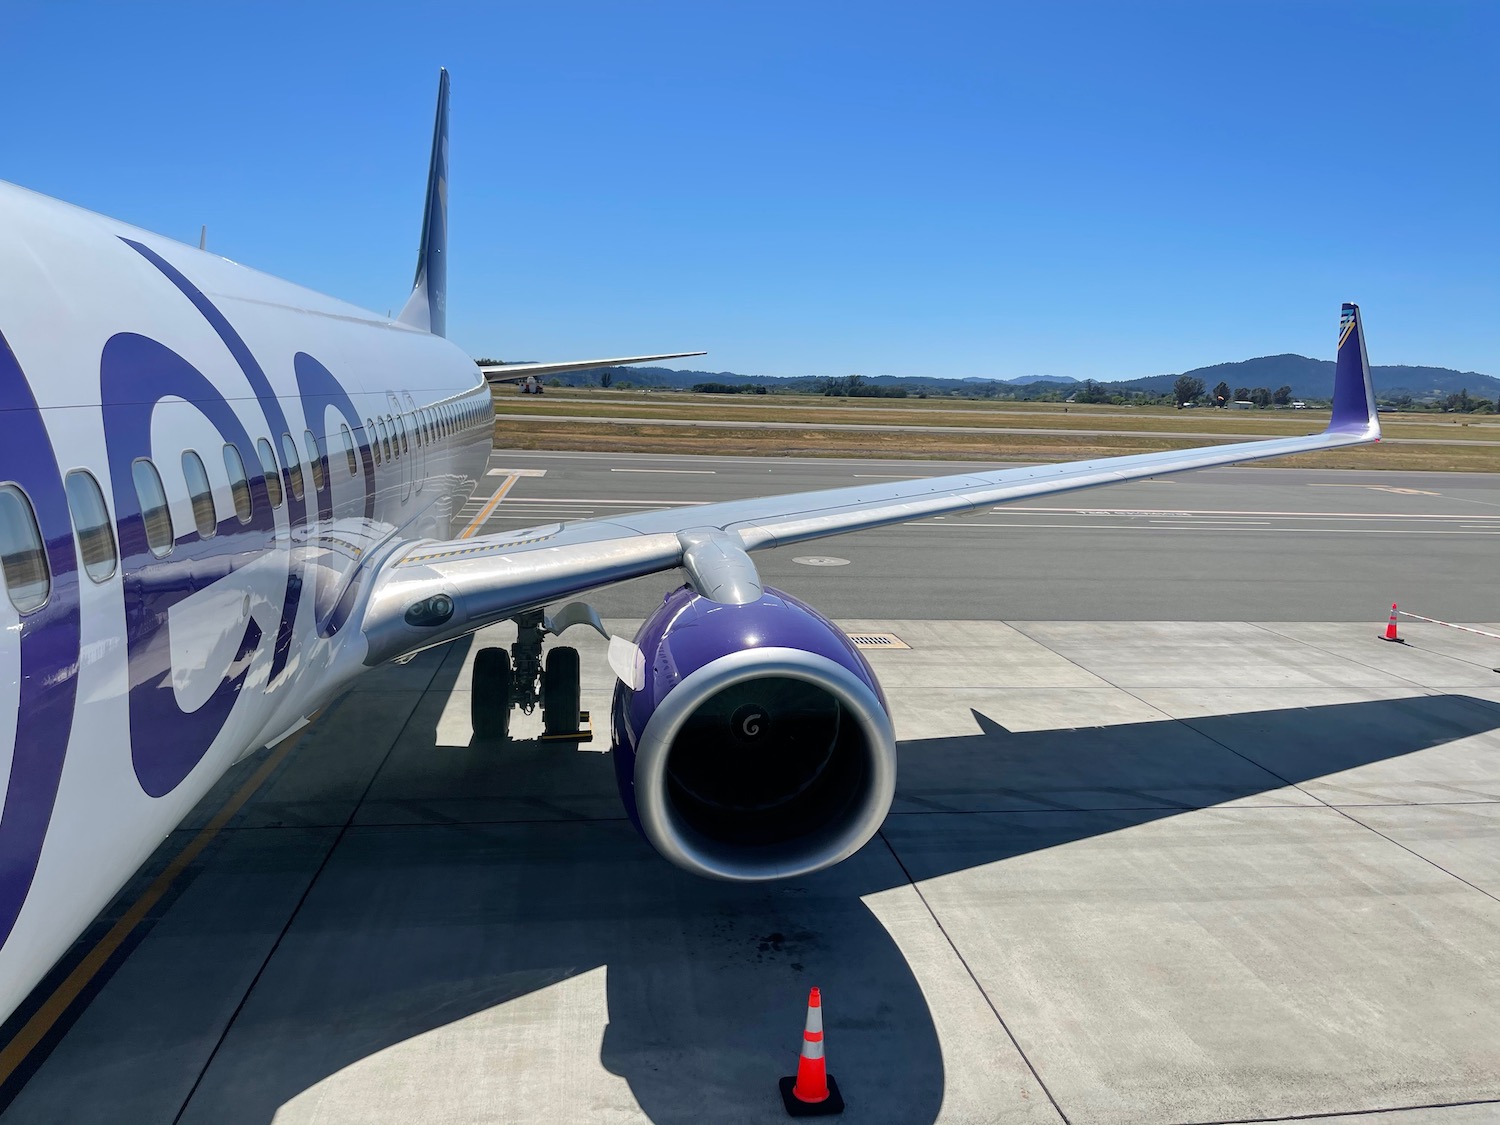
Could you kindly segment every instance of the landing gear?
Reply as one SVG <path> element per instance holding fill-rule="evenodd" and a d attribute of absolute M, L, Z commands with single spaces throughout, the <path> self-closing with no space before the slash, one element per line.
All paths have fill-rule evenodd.
<path fill-rule="evenodd" d="M 544 732 L 540 740 L 578 743 L 592 741 L 588 714 L 580 711 L 581 690 L 579 652 L 572 647 L 556 647 L 548 651 L 543 665 L 543 640 L 548 633 L 556 634 L 573 624 L 587 622 L 605 633 L 594 612 L 581 604 L 568 606 L 553 620 L 537 609 L 516 617 L 517 637 L 509 652 L 499 647 L 487 647 L 477 652 L 472 674 L 471 717 L 475 739 L 503 741 L 508 738 L 511 708 L 516 707 L 529 716 L 538 706 L 542 707 Z"/>
<path fill-rule="evenodd" d="M 471 681 L 471 721 L 475 739 L 503 741 L 507 738 L 512 701 L 513 677 L 510 654 L 501 647 L 485 647 L 476 654 Z"/>
<path fill-rule="evenodd" d="M 544 725 L 545 734 L 549 736 L 573 736 L 579 733 L 581 686 L 579 653 L 575 648 L 561 647 L 550 651 L 547 656 L 542 685 Z"/>

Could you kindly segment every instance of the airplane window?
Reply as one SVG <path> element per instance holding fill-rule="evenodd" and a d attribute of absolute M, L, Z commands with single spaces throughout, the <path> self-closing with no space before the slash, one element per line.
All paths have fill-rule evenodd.
<path fill-rule="evenodd" d="M 159 473 L 150 460 L 142 458 L 135 461 L 132 466 L 132 475 L 140 507 L 148 545 L 153 555 L 160 558 L 170 553 L 174 545 L 174 532 L 165 494 Z"/>
<path fill-rule="evenodd" d="M 410 454 L 410 445 L 408 439 L 407 427 L 404 414 L 396 414 L 395 425 L 399 431 L 403 454 L 404 453 Z"/>
<path fill-rule="evenodd" d="M 265 484 L 273 509 L 279 509 L 283 502 L 283 493 L 280 473 L 273 449 L 268 439 L 257 439 L 257 449 L 262 468 Z"/>
<path fill-rule="evenodd" d="M 65 489 L 74 524 L 81 557 L 86 573 L 94 582 L 104 582 L 115 574 L 117 561 L 116 546 L 109 515 L 101 490 L 94 477 L 86 470 L 73 470 L 65 478 Z"/>
<path fill-rule="evenodd" d="M 50 573 L 40 533 L 31 503 L 25 493 L 17 485 L 0 485 L 0 570 L 3 574 L 9 598 L 17 611 L 24 614 L 45 605 L 50 593 Z"/>
<path fill-rule="evenodd" d="M 304 483 L 301 462 L 295 443 L 289 433 L 284 433 L 281 441 L 284 460 L 288 471 L 291 492 L 294 498 L 301 499 L 304 494 Z"/>
<path fill-rule="evenodd" d="M 230 483 L 231 493 L 237 517 L 241 523 L 248 523 L 252 514 L 252 498 L 245 472 L 243 460 L 237 446 L 231 443 L 225 443 L 223 457 Z"/>
<path fill-rule="evenodd" d="M 197 531 L 202 538 L 209 538 L 217 534 L 217 517 L 210 484 L 204 464 L 198 454 L 192 450 L 185 450 L 182 455 L 182 467 Z"/>
<path fill-rule="evenodd" d="M 391 440 L 392 455 L 397 458 L 401 457 L 400 437 L 396 419 L 388 413 L 385 417 L 385 422 L 388 428 Z"/>
<path fill-rule="evenodd" d="M 380 445 L 386 459 L 389 460 L 391 456 L 391 449 L 388 430 L 384 421 L 377 419 L 376 425 L 379 432 Z"/>
<path fill-rule="evenodd" d="M 311 468 L 314 486 L 317 491 L 323 491 L 326 485 L 326 478 L 323 459 L 319 452 L 316 438 L 310 430 L 305 430 L 304 435 L 304 444 Z"/>
<path fill-rule="evenodd" d="M 351 477 L 358 474 L 358 460 L 351 432 L 346 424 L 341 423 L 340 427 L 342 440 L 344 445 L 348 472 Z"/>
<path fill-rule="evenodd" d="M 376 464 L 380 464 L 382 460 L 375 424 L 371 419 L 367 418 L 366 422 L 365 431 L 370 443 L 373 458 Z"/>

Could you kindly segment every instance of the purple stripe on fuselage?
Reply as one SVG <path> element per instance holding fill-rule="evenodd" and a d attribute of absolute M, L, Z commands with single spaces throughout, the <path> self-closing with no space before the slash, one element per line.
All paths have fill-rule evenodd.
<path fill-rule="evenodd" d="M 142 244 L 128 239 L 121 239 L 155 266 L 188 298 L 223 341 L 240 367 L 258 400 L 272 430 L 272 445 L 276 445 L 281 434 L 291 432 L 280 402 L 262 368 L 240 336 L 223 315 L 190 280 L 158 254 Z M 269 679 L 274 682 L 290 661 L 295 635 L 295 620 L 301 596 L 301 582 L 296 567 L 289 569 L 281 622 L 278 627 Z M 283 489 L 291 524 L 294 528 L 306 525 L 306 504 L 292 490 L 291 466 L 282 465 Z"/>
<path fill-rule="evenodd" d="M 20 365 L 4 338 L 0 335 L 0 414 L 5 420 L 5 440 L 0 443 L 0 480 L 16 482 L 29 496 L 45 543 L 52 584 L 47 604 L 20 618 L 20 679 L 14 748 L 0 825 L 0 945 L 8 938 L 31 887 L 51 817 L 74 721 L 80 641 L 78 574 L 71 521 L 57 460 L 41 414 Z"/>
<path fill-rule="evenodd" d="M 158 797 L 172 791 L 203 758 L 229 717 L 263 632 L 253 619 L 246 622 L 232 666 L 203 705 L 188 713 L 179 705 L 173 683 L 170 611 L 175 604 L 221 580 L 275 548 L 275 521 L 263 473 L 250 477 L 252 517 L 243 525 L 233 513 L 219 522 L 215 536 L 204 539 L 194 529 L 179 533 L 168 556 L 158 559 L 150 550 L 132 475 L 132 461 L 151 456 L 152 417 L 159 402 L 169 396 L 187 401 L 212 424 L 222 440 L 236 445 L 246 466 L 256 464 L 253 441 L 231 406 L 206 376 L 166 346 L 141 335 L 121 332 L 106 343 L 100 360 L 100 383 L 107 452 L 122 563 L 129 678 L 129 718 L 132 760 L 143 791 Z"/>
<path fill-rule="evenodd" d="M 330 406 L 341 414 L 350 428 L 360 462 L 364 491 L 363 515 L 367 521 L 374 518 L 376 489 L 374 461 L 361 418 L 348 393 L 325 366 L 308 353 L 298 352 L 294 358 L 294 368 L 305 413 L 312 422 L 314 409 L 320 413 Z M 320 635 L 332 636 L 347 617 L 336 612 L 342 590 L 336 583 L 337 573 L 329 568 L 319 567 L 315 578 L 314 607 Z M 331 494 L 331 477 L 327 465 L 329 459 L 325 450 L 325 487 L 319 491 L 319 519 L 332 519 Z"/>

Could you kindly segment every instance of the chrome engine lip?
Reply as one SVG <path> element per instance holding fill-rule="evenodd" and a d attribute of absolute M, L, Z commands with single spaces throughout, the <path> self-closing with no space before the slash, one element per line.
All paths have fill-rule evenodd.
<path fill-rule="evenodd" d="M 689 872 L 726 881 L 759 882 L 796 877 L 822 870 L 848 858 L 871 838 L 883 823 L 895 795 L 896 750 L 893 726 L 876 693 L 853 672 L 825 656 L 791 648 L 745 649 L 719 658 L 688 675 L 671 690 L 645 726 L 638 742 L 633 776 L 638 817 L 646 837 L 664 858 Z M 667 800 L 666 766 L 674 738 L 696 708 L 721 690 L 749 680 L 772 676 L 799 679 L 829 691 L 845 705 L 866 736 L 871 763 L 868 800 L 862 813 L 815 852 L 794 863 L 735 863 L 705 852 L 685 830 Z"/>

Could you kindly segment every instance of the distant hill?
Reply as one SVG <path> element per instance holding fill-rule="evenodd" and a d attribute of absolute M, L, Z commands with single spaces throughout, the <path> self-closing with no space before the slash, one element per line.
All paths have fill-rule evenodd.
<path fill-rule="evenodd" d="M 1313 359 L 1293 354 L 1283 354 L 1209 366 L 1182 373 L 1202 380 L 1209 391 L 1222 380 L 1233 389 L 1263 387 L 1274 390 L 1284 385 L 1292 386 L 1294 397 L 1305 399 L 1331 399 L 1335 367 L 1334 361 Z M 1466 389 L 1477 397 L 1495 398 L 1500 391 L 1500 379 L 1474 372 L 1462 372 L 1445 368 L 1413 366 L 1372 366 L 1371 375 L 1378 397 L 1391 399 L 1406 393 L 1414 398 L 1442 397 Z M 1152 393 L 1169 393 L 1178 375 L 1162 375 L 1106 384 L 1111 390 L 1140 390 Z"/>
<path fill-rule="evenodd" d="M 1282 354 L 1202 367 L 1181 373 L 1201 379 L 1209 392 L 1222 380 L 1232 389 L 1262 387 L 1273 390 L 1288 384 L 1297 399 L 1330 399 L 1336 363 L 1292 354 Z M 558 377 L 565 386 L 598 386 L 601 374 L 608 373 L 614 383 L 642 387 L 685 390 L 702 383 L 762 385 L 786 392 L 820 393 L 825 378 L 821 376 L 778 377 L 652 367 L 614 367 L 567 373 Z M 1464 390 L 1479 398 L 1500 399 L 1500 379 L 1479 373 L 1424 366 L 1374 366 L 1371 373 L 1378 396 L 1386 400 L 1409 394 L 1414 399 L 1440 398 Z M 1002 393 L 1054 393 L 1082 382 L 1072 377 L 1046 375 L 1006 379 L 870 376 L 865 381 L 874 387 L 902 387 L 915 394 L 988 394 L 987 387 Z M 1171 393 L 1177 373 L 1102 383 L 1109 392 Z"/>

